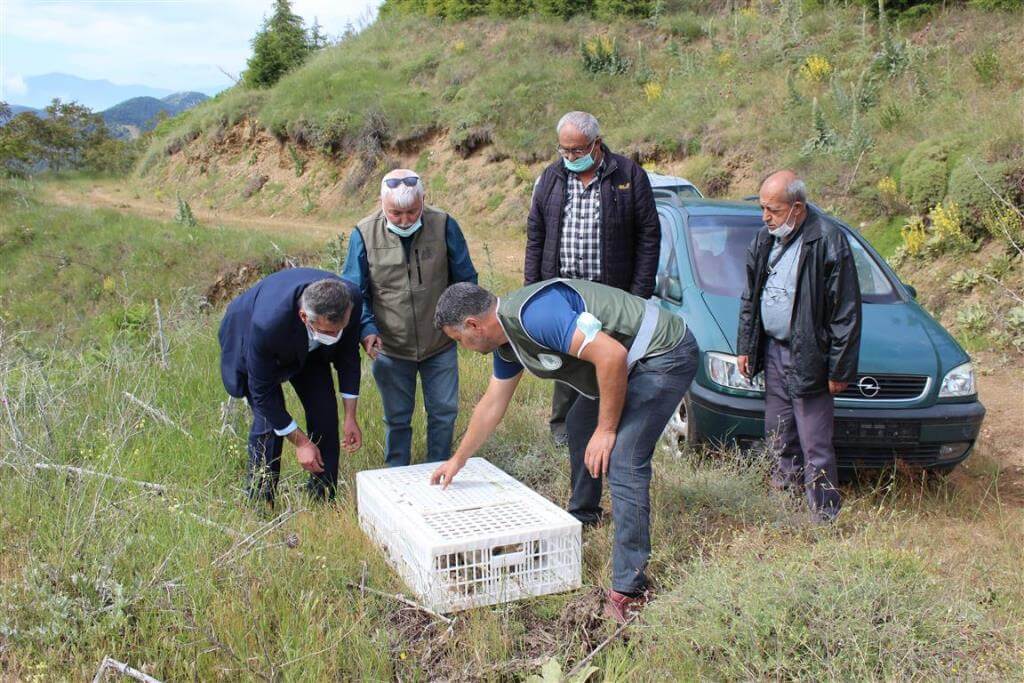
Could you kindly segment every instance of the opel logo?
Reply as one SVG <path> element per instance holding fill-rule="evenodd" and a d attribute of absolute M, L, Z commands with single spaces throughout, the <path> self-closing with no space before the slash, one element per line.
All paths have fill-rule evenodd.
<path fill-rule="evenodd" d="M 881 388 L 878 380 L 870 376 L 863 376 L 858 383 L 858 387 L 862 395 L 867 398 L 872 398 L 878 395 Z"/>

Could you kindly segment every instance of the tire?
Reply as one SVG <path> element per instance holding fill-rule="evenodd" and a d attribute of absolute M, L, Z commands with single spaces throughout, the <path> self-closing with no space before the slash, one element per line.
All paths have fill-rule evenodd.
<path fill-rule="evenodd" d="M 681 402 L 666 426 L 665 433 L 671 435 L 681 443 L 696 445 L 703 441 L 703 436 L 696 422 L 693 418 L 692 401 L 688 392 Z"/>

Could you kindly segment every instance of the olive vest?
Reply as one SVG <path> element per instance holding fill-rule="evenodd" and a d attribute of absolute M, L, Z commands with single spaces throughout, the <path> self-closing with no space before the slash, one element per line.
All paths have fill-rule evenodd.
<path fill-rule="evenodd" d="M 617 288 L 585 280 L 555 279 L 540 282 L 520 289 L 499 301 L 497 317 L 509 341 L 496 351 L 501 358 L 510 362 L 518 362 L 533 375 L 566 383 L 587 397 L 594 398 L 599 394 L 596 371 L 593 364 L 569 354 L 542 346 L 535 341 L 524 328 L 520 314 L 526 304 L 541 290 L 558 281 L 572 288 L 581 296 L 586 310 L 601 322 L 601 329 L 629 350 L 627 362 L 630 367 L 637 361 L 659 355 L 675 348 L 685 336 L 686 328 L 682 318 L 662 308 L 652 301 L 642 299 Z"/>
<path fill-rule="evenodd" d="M 400 237 L 388 230 L 383 212 L 379 209 L 359 222 L 356 227 L 364 242 L 369 269 L 369 284 L 373 311 L 383 342 L 383 353 L 390 357 L 407 360 L 421 361 L 446 349 L 453 343 L 445 334 L 434 327 L 433 318 L 438 299 L 450 282 L 446 235 L 447 213 L 426 205 L 422 215 L 422 226 L 409 239 L 408 248 L 404 247 Z"/>

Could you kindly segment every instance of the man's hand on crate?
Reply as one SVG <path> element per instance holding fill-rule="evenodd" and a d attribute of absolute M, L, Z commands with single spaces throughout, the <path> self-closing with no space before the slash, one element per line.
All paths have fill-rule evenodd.
<path fill-rule="evenodd" d="M 433 473 L 430 480 L 431 485 L 442 484 L 442 488 L 446 489 L 449 485 L 457 473 L 461 470 L 465 463 L 460 459 L 456 457 L 452 457 L 437 468 Z"/>

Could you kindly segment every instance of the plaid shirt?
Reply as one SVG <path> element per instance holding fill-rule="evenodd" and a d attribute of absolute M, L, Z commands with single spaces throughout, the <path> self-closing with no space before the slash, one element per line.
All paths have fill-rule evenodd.
<path fill-rule="evenodd" d="M 578 174 L 568 171 L 567 196 L 563 211 L 559 256 L 561 277 L 599 281 L 601 274 L 601 212 L 600 183 L 605 164 L 603 158 L 594 178 L 588 186 L 584 186 Z"/>

